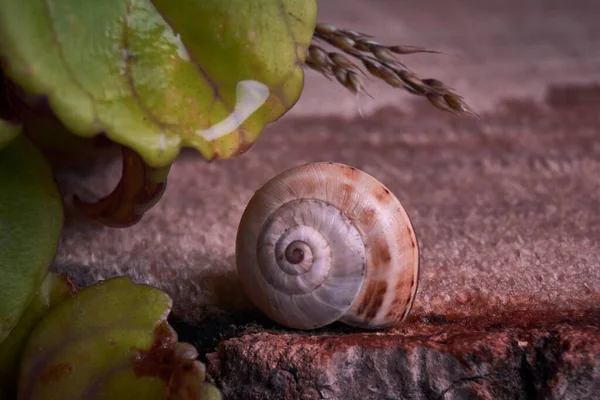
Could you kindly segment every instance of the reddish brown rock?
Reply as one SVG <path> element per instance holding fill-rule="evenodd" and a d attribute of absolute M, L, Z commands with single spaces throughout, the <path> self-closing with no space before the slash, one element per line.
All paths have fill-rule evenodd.
<path fill-rule="evenodd" d="M 600 315 L 596 313 L 541 321 L 534 315 L 517 314 L 497 316 L 496 321 L 516 321 L 500 325 L 489 319 L 477 321 L 462 320 L 439 325 L 413 321 L 403 329 L 385 333 L 337 333 L 301 334 L 270 331 L 244 334 L 220 343 L 218 351 L 207 355 L 209 372 L 228 399 L 442 399 L 591 399 L 600 394 Z"/>

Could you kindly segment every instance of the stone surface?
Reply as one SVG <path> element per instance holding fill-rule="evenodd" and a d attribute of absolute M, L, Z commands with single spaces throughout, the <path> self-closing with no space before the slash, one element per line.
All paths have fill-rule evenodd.
<path fill-rule="evenodd" d="M 545 315 L 542 322 L 537 315 L 519 313 L 480 319 L 427 323 L 412 320 L 405 329 L 384 333 L 344 332 L 325 332 L 309 334 L 286 333 L 269 331 L 247 332 L 221 343 L 217 352 L 208 354 L 208 371 L 228 399 L 238 399 L 461 399 L 593 399 L 600 393 L 600 314 Z"/>
<path fill-rule="evenodd" d="M 68 216 L 62 244 L 54 269 L 72 274 L 80 285 L 122 273 L 163 288 L 174 296 L 177 312 L 197 321 L 208 310 L 249 308 L 236 274 L 233 256 L 235 233 L 242 211 L 255 190 L 274 175 L 294 165 L 317 160 L 341 161 L 372 174 L 395 192 L 412 218 L 421 250 L 421 278 L 412 313 L 469 316 L 485 315 L 498 310 L 541 309 L 572 309 L 597 307 L 600 299 L 599 204 L 600 147 L 598 140 L 600 88 L 565 89 L 550 90 L 547 104 L 511 103 L 477 120 L 438 112 L 427 107 L 409 114 L 388 108 L 367 119 L 308 118 L 283 121 L 268 131 L 252 151 L 236 159 L 206 164 L 193 153 L 185 153 L 173 167 L 166 196 L 139 225 L 122 231 L 94 226 L 72 214 Z M 87 181 L 69 181 L 88 185 L 91 189 L 102 175 Z"/>

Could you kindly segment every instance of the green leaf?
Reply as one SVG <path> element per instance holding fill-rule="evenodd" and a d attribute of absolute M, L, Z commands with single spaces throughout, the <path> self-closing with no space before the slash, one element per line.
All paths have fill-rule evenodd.
<path fill-rule="evenodd" d="M 16 383 L 18 379 L 18 371 L 22 352 L 27 342 L 28 337 L 38 323 L 49 311 L 53 307 L 72 295 L 75 289 L 66 278 L 52 272 L 49 272 L 41 286 L 10 334 L 0 345 L 0 393 L 7 393 L 7 398 L 11 398 L 15 397 L 16 391 Z"/>
<path fill-rule="evenodd" d="M 267 124 L 279 118 L 296 103 L 303 88 L 304 74 L 302 66 L 316 23 L 316 0 L 270 0 L 254 1 L 232 0 L 111 0 L 82 2 L 78 0 L 0 0 L 0 55 L 6 60 L 5 73 L 30 93 L 46 94 L 54 111 L 73 133 L 87 138 L 104 131 L 109 138 L 138 152 L 151 167 L 171 165 L 181 147 L 197 148 L 207 159 L 231 157 L 250 148 Z"/>
<path fill-rule="evenodd" d="M 0 151 L 21 132 L 21 125 L 13 124 L 7 121 L 0 119 Z"/>
<path fill-rule="evenodd" d="M 179 389 L 185 383 L 182 393 L 192 393 L 204 387 L 204 370 L 202 364 L 196 361 L 197 353 L 193 346 L 177 342 L 177 335 L 166 321 L 172 302 L 167 294 L 153 287 L 134 283 L 127 276 L 107 280 L 85 288 L 53 308 L 50 312 L 37 326 L 31 335 L 24 351 L 19 380 L 19 398 L 36 399 L 126 399 L 137 398 L 150 400 L 167 398 L 166 394 Z"/>
<path fill-rule="evenodd" d="M 24 135 L 19 135 L 0 151 L 0 343 L 6 338 L 39 288 L 48 271 L 49 266 L 56 252 L 63 223 L 63 215 L 62 200 L 54 181 L 52 173 L 46 161 Z M 7 125 L 0 122 L 0 136 L 5 134 Z"/>

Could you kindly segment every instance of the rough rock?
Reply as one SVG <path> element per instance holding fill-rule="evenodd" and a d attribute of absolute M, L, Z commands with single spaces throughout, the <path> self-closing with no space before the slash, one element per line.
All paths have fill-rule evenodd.
<path fill-rule="evenodd" d="M 228 399 L 346 399 L 350 400 L 387 399 L 595 399 L 600 391 L 600 314 L 553 315 L 553 319 L 540 321 L 539 315 L 521 314 L 498 316 L 477 321 L 464 320 L 429 323 L 414 320 L 403 329 L 384 333 L 357 332 L 304 334 L 268 331 L 250 332 L 222 342 L 216 352 L 208 354 L 208 371 Z"/>

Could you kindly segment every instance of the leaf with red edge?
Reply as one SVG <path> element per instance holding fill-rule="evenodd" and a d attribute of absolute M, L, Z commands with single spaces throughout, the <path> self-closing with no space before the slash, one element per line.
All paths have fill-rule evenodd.
<path fill-rule="evenodd" d="M 196 360 L 197 352 L 191 345 L 178 343 L 177 334 L 166 320 L 173 302 L 167 294 L 150 286 L 133 283 L 127 276 L 110 279 L 85 288 L 53 309 L 37 326 L 31 335 L 24 352 L 19 381 L 19 398 L 46 400 L 55 399 L 80 399 L 84 400 L 101 399 L 189 399 L 192 393 L 201 393 L 208 384 L 204 382 L 204 367 Z"/>

